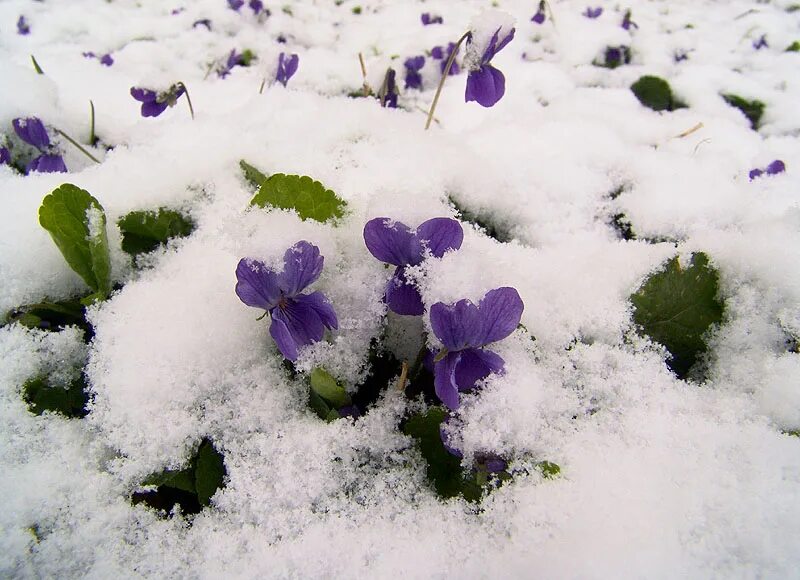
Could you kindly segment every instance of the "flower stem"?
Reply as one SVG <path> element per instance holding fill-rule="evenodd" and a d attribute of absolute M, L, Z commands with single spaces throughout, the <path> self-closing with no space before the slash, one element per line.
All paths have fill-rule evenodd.
<path fill-rule="evenodd" d="M 397 385 L 399 391 L 404 391 L 408 378 L 409 372 L 409 368 L 408 361 L 404 360 L 402 363 L 401 372 Z"/>
<path fill-rule="evenodd" d="M 362 93 L 365 98 L 369 96 L 372 92 L 372 91 L 367 81 L 367 73 L 364 59 L 362 53 L 358 53 L 358 56 L 362 73 L 363 83 Z"/>
<path fill-rule="evenodd" d="M 435 110 L 437 104 L 445 81 L 450 71 L 459 49 L 463 41 L 471 34 L 467 31 L 457 42 L 446 63 L 430 109 L 428 113 L 425 130 L 428 130 L 431 124 Z"/>
<path fill-rule="evenodd" d="M 266 75 L 262 80 L 262 82 L 259 89 L 259 94 L 262 94 L 266 83 Z"/>
<path fill-rule="evenodd" d="M 32 63 L 37 74 L 43 75 L 44 73 L 43 69 L 42 69 L 33 55 L 29 55 L 31 56 Z"/>
<path fill-rule="evenodd" d="M 180 81 L 177 84 L 183 88 L 187 98 L 187 103 L 190 110 L 190 113 L 193 121 L 195 117 L 192 103 L 188 89 L 184 83 Z"/>
<path fill-rule="evenodd" d="M 381 107 L 385 107 L 385 104 L 389 87 L 388 88 L 389 73 L 392 68 L 388 68 L 386 73 L 380 89 L 378 93 L 379 98 Z"/>
<path fill-rule="evenodd" d="M 96 163 L 100 164 L 100 161 L 96 158 L 87 150 L 75 140 L 65 133 L 59 129 L 55 127 L 55 131 L 63 137 L 73 145 L 79 150 L 86 156 Z"/>
<path fill-rule="evenodd" d="M 90 100 L 90 130 L 89 143 L 91 146 L 95 146 L 98 140 L 96 136 L 95 129 L 95 110 L 94 105 L 92 100 Z"/>

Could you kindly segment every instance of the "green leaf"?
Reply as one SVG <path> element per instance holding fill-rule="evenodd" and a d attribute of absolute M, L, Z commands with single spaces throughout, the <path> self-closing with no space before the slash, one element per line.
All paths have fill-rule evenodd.
<path fill-rule="evenodd" d="M 205 439 L 201 444 L 198 452 L 195 470 L 195 487 L 199 503 L 203 506 L 209 505 L 211 498 L 222 485 L 225 474 L 224 459 L 222 455 L 216 450 L 209 440 Z"/>
<path fill-rule="evenodd" d="M 22 389 L 22 395 L 30 410 L 33 414 L 40 415 L 47 411 L 59 413 L 67 417 L 76 418 L 84 417 L 87 413 L 86 406 L 88 402 L 85 379 L 81 376 L 70 384 L 67 389 L 57 386 L 51 386 L 47 378 L 41 376 L 29 380 L 24 383 Z"/>
<path fill-rule="evenodd" d="M 7 317 L 6 323 L 17 322 L 29 328 L 37 328 L 47 330 L 55 330 L 70 325 L 76 325 L 88 331 L 89 325 L 85 318 L 85 308 L 78 299 L 53 303 L 46 302 L 22 306 L 12 311 Z"/>
<path fill-rule="evenodd" d="M 167 470 L 161 473 L 150 476 L 141 484 L 145 486 L 164 486 L 182 490 L 196 495 L 194 475 L 194 469 L 190 467 L 180 470 Z"/>
<path fill-rule="evenodd" d="M 541 472 L 543 477 L 547 479 L 553 479 L 559 475 L 561 470 L 559 465 L 548 461 L 540 461 L 536 466 Z"/>
<path fill-rule="evenodd" d="M 493 222 L 489 216 L 473 212 L 465 206 L 461 204 L 452 196 L 448 196 L 448 200 L 456 212 L 456 216 L 460 221 L 470 223 L 474 225 L 486 235 L 502 243 L 506 243 L 512 241 L 513 237 L 507 229 Z"/>
<path fill-rule="evenodd" d="M 240 160 L 239 164 L 246 180 L 259 189 L 267 180 L 268 176 L 255 167 L 244 160 Z"/>
<path fill-rule="evenodd" d="M 746 117 L 750 122 L 752 130 L 757 130 L 759 126 L 761 118 L 764 112 L 765 106 L 763 102 L 756 100 L 748 101 L 737 95 L 729 94 L 723 94 L 722 97 L 728 104 L 739 109 Z"/>
<path fill-rule="evenodd" d="M 794 41 L 788 48 L 787 46 L 786 52 L 800 52 L 800 41 Z"/>
<path fill-rule="evenodd" d="M 703 252 L 693 255 L 692 266 L 682 270 L 677 257 L 671 259 L 664 270 L 650 276 L 644 284 L 631 298 L 634 308 L 634 320 L 649 337 L 665 346 L 671 355 L 668 365 L 679 378 L 685 378 L 690 369 L 707 348 L 704 338 L 705 334 L 713 324 L 719 324 L 722 320 L 724 305 L 717 299 L 719 276 L 717 270 L 710 266 L 708 258 Z"/>
<path fill-rule="evenodd" d="M 671 111 L 682 106 L 675 101 L 669 84 L 664 79 L 654 76 L 643 76 L 636 81 L 630 88 L 641 104 L 655 111 Z"/>
<path fill-rule="evenodd" d="M 302 220 L 313 219 L 320 222 L 342 217 L 346 203 L 342 200 L 332 191 L 327 189 L 319 182 L 312 180 L 309 176 L 287 175 L 278 173 L 271 176 L 260 186 L 259 190 L 251 201 L 251 205 L 256 205 L 263 208 L 269 206 L 285 209 L 295 209 Z"/>
<path fill-rule="evenodd" d="M 177 237 L 185 237 L 191 234 L 194 228 L 194 223 L 177 211 L 161 208 L 156 211 L 135 211 L 127 214 L 117 222 L 122 234 L 122 250 L 133 256 L 152 251 L 172 238 Z"/>
<path fill-rule="evenodd" d="M 782 431 L 783 434 L 791 436 L 800 438 L 800 429 L 796 430 L 786 430 Z"/>
<path fill-rule="evenodd" d="M 240 56 L 240 62 L 241 66 L 248 67 L 253 63 L 253 61 L 257 59 L 256 55 L 253 51 L 249 49 L 245 49 Z"/>
<path fill-rule="evenodd" d="M 425 413 L 412 416 L 403 428 L 404 433 L 413 437 L 417 440 L 420 451 L 427 463 L 427 475 L 432 482 L 438 495 L 444 498 L 449 498 L 461 494 L 464 489 L 465 481 L 462 471 L 460 460 L 448 452 L 441 441 L 440 426 L 446 417 L 446 413 L 444 409 L 435 406 Z"/>
<path fill-rule="evenodd" d="M 309 389 L 309 406 L 321 419 L 325 420 L 330 413 L 331 410 L 327 403 L 316 393 L 311 389 Z"/>
<path fill-rule="evenodd" d="M 107 297 L 111 290 L 110 265 L 110 256 L 107 238 L 105 213 L 98 201 L 87 192 L 71 184 L 63 184 L 45 197 L 39 210 L 39 222 L 48 231 L 70 267 L 102 298 Z"/>
<path fill-rule="evenodd" d="M 310 375 L 310 382 L 311 390 L 318 395 L 328 403 L 330 407 L 337 409 L 351 404 L 351 400 L 344 388 L 337 383 L 337 382 L 328 372 L 321 368 L 315 368 Z"/>

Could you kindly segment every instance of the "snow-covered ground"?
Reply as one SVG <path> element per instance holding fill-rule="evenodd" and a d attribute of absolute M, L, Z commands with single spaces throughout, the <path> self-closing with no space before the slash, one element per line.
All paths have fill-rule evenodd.
<path fill-rule="evenodd" d="M 0 329 L 0 574 L 6 577 L 574 578 L 784 578 L 800 576 L 800 438 L 786 433 L 800 429 L 800 355 L 786 343 L 800 335 L 800 53 L 785 50 L 800 37 L 800 12 L 793 1 L 599 0 L 600 18 L 588 18 L 584 1 L 553 0 L 544 23 L 531 22 L 539 2 L 516 0 L 285 0 L 259 16 L 246 4 L 235 12 L 226 1 L 6 0 L 0 3 L 0 133 L 13 137 L 12 119 L 33 116 L 86 143 L 91 99 L 96 111 L 98 165 L 55 134 L 70 173 L 21 173 L 0 165 L 0 313 L 45 300 L 61 300 L 87 292 L 37 219 L 43 197 L 63 182 L 73 183 L 93 194 L 105 208 L 116 292 L 89 309 L 95 337 L 87 346 L 76 328 L 50 333 L 12 324 Z M 491 451 L 517 462 L 549 460 L 562 468 L 552 480 L 528 469 L 477 504 L 435 495 L 414 442 L 397 427 L 419 405 L 391 386 L 363 418 L 324 422 L 310 411 L 300 381 L 289 379 L 265 322 L 234 293 L 236 263 L 246 256 L 274 263 L 299 239 L 318 245 L 326 263 L 317 288 L 337 310 L 339 329 L 299 354 L 298 370 L 322 366 L 350 387 L 363 377 L 370 343 L 388 323 L 400 358 L 408 336 L 430 322 L 388 315 L 381 299 L 389 272 L 367 250 L 361 233 L 367 220 L 384 216 L 415 226 L 432 217 L 456 215 L 449 199 L 507 234 L 503 244 L 466 223 L 462 248 L 413 268 L 425 306 L 467 298 L 477 302 L 491 288 L 514 286 L 525 303 L 521 329 L 492 348 L 506 360 L 506 374 L 490 376 L 478 394 L 463 395 L 458 415 L 464 452 Z M 666 352 L 634 330 L 630 295 L 669 258 L 704 251 L 719 271 L 725 319 L 710 335 L 705 383 L 680 380 L 665 365 Z M 464 100 L 466 72 L 447 78 L 431 130 L 423 130 L 441 63 L 426 56 L 422 90 L 403 89 L 404 60 L 459 39 L 476 16 L 493 5 L 516 18 L 516 37 L 492 61 L 506 76 L 506 95 L 491 109 Z M 204 437 L 225 454 L 226 484 L 197 516 L 164 515 L 130 499 L 148 475 L 184 465 Z M 242 158 L 265 172 L 309 175 L 348 203 L 339 224 L 302 221 L 292 212 L 248 207 L 254 193 L 238 165 Z M 186 211 L 196 231 L 143 258 L 136 268 L 121 247 L 117 220 L 128 212 L 163 207 Z M 20 390 L 27 379 L 42 373 L 73 374 L 84 362 L 93 400 L 83 419 L 30 413 Z M 157 118 L 143 118 L 129 88 L 165 89 L 179 80 L 189 88 L 196 118 L 192 120 L 183 98 Z M 628 87 L 642 75 L 662 76 L 687 108 L 659 113 L 642 106 Z M 380 88 L 387 66 L 397 69 L 400 109 L 382 108 L 378 100 L 348 97 L 363 86 L 358 54 L 363 53 L 369 85 Z M 758 130 L 720 94 L 734 94 L 766 104 Z M 222 78 L 215 72 L 233 49 L 253 51 L 258 59 Z M 299 55 L 299 68 L 286 87 L 273 82 L 280 52 Z M 599 65 L 608 46 L 631 46 L 632 62 L 612 70 Z M 783 160 L 787 171 L 750 180 L 748 171 Z M 637 237 L 625 241 L 612 222 L 621 213 Z M 442 15 L 444 23 L 422 26 L 422 12 Z M 81 55 L 111 53 L 113 66 Z M 638 27 L 620 27 L 627 8 Z M 19 35 L 16 24 L 22 14 L 31 32 Z M 33 71 L 31 53 L 45 73 Z"/>

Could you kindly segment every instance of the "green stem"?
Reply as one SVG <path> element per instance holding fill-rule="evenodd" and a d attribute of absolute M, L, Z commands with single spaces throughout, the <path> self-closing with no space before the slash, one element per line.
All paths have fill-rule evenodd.
<path fill-rule="evenodd" d="M 450 71 L 459 49 L 463 41 L 471 34 L 467 32 L 457 41 L 456 45 L 450 55 L 443 71 L 441 79 L 438 86 L 430 109 L 428 113 L 425 130 L 428 130 L 431 124 L 435 110 L 437 104 L 445 81 Z"/>
<path fill-rule="evenodd" d="M 182 82 L 178 82 L 177 84 L 179 85 L 183 88 L 187 98 L 187 103 L 190 110 L 190 113 L 193 121 L 195 117 L 192 103 L 188 89 L 184 83 Z"/>
<path fill-rule="evenodd" d="M 96 163 L 100 164 L 100 161 L 96 158 L 87 150 L 75 140 L 65 133 L 59 129 L 55 127 L 55 131 L 63 137 L 82 152 L 86 156 Z"/>
<path fill-rule="evenodd" d="M 89 143 L 91 146 L 95 146 L 98 140 L 96 136 L 95 129 L 95 108 L 92 100 L 90 100 L 90 130 Z"/>
<path fill-rule="evenodd" d="M 260 86 L 259 90 L 259 94 L 262 94 L 266 83 L 266 77 L 264 77 Z"/>
<path fill-rule="evenodd" d="M 427 336 L 424 332 L 422 337 L 423 341 L 423 344 L 408 374 L 408 375 L 413 382 L 418 376 L 421 370 L 423 363 L 428 351 L 427 344 Z"/>
<path fill-rule="evenodd" d="M 43 69 L 42 69 L 33 55 L 29 55 L 31 56 L 32 63 L 36 72 L 41 75 L 45 74 L 44 73 Z"/>

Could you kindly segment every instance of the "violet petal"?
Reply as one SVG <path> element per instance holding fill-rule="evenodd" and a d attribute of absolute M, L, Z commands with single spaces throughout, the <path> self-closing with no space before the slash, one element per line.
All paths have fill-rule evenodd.
<path fill-rule="evenodd" d="M 371 219 L 364 227 L 364 238 L 366 246 L 372 255 L 380 261 L 397 266 L 419 264 L 422 258 L 422 249 L 419 241 L 410 228 L 400 222 L 393 221 L 384 217 Z"/>
<path fill-rule="evenodd" d="M 455 373 L 456 367 L 461 358 L 461 352 L 449 352 L 445 357 L 435 363 L 434 372 L 434 384 L 436 395 L 449 409 L 454 410 L 458 409 L 459 405 L 459 394 L 455 380 Z"/>
<path fill-rule="evenodd" d="M 293 299 L 286 299 L 277 307 L 271 310 L 271 314 L 273 321 L 283 322 L 289 334 L 294 345 L 294 352 L 287 342 L 285 334 L 279 326 L 280 333 L 279 335 L 284 344 L 279 343 L 279 347 L 286 358 L 293 360 L 289 355 L 296 351 L 299 346 L 308 345 L 323 339 L 325 327 L 322 320 L 314 307 L 305 302 L 301 302 Z"/>
<path fill-rule="evenodd" d="M 417 316 L 422 315 L 424 311 L 424 307 L 421 296 L 416 287 L 409 283 L 404 274 L 405 266 L 398 266 L 392 278 L 388 281 L 385 293 L 385 300 L 390 310 L 401 315 Z"/>
<path fill-rule="evenodd" d="M 244 258 L 239 261 L 236 270 L 237 283 L 235 291 L 240 300 L 248 306 L 270 310 L 276 307 L 281 296 L 277 274 L 260 261 L 248 258 Z"/>
<path fill-rule="evenodd" d="M 503 372 L 504 368 L 504 360 L 497 354 L 491 351 L 481 349 L 471 348 L 460 351 L 462 356 L 455 369 L 455 382 L 459 391 L 467 391 L 475 387 L 476 382 L 485 378 L 491 374 Z"/>
<path fill-rule="evenodd" d="M 322 292 L 316 291 L 307 295 L 298 295 L 293 299 L 298 303 L 307 306 L 314 310 L 325 327 L 332 330 L 338 328 L 338 320 L 333 307 Z"/>
<path fill-rule="evenodd" d="M 465 95 L 465 102 L 474 101 L 478 102 L 482 107 L 490 107 L 497 103 L 502 97 L 505 91 L 505 79 L 502 72 L 490 65 L 485 65 L 478 70 L 470 72 L 467 79 Z"/>
<path fill-rule="evenodd" d="M 26 173 L 32 172 L 49 173 L 55 173 L 59 172 L 66 173 L 68 170 L 61 155 L 43 154 L 33 159 L 26 167 Z"/>
<path fill-rule="evenodd" d="M 296 360 L 298 354 L 297 345 L 292 336 L 285 322 L 273 315 L 269 331 L 279 350 L 285 358 L 292 361 Z"/>
<path fill-rule="evenodd" d="M 284 255 L 284 269 L 278 276 L 278 284 L 282 292 L 289 297 L 295 296 L 312 283 L 320 276 L 324 263 L 324 259 L 321 255 L 318 247 L 306 241 L 299 241 L 286 251 Z"/>
<path fill-rule="evenodd" d="M 30 145 L 40 150 L 50 147 L 51 143 L 46 130 L 41 120 L 36 117 L 28 117 L 26 118 L 17 118 L 13 119 L 12 123 L 14 130 L 18 137 Z"/>
<path fill-rule="evenodd" d="M 423 246 L 429 250 L 434 257 L 441 258 L 448 250 L 456 250 L 461 247 L 463 240 L 463 229 L 460 223 L 456 219 L 443 218 L 433 218 L 422 223 L 416 230 L 416 234 Z"/>
<path fill-rule="evenodd" d="M 481 340 L 485 334 L 482 316 L 477 306 L 468 300 L 460 300 L 451 306 L 440 302 L 433 305 L 430 310 L 430 319 L 432 328 L 435 335 L 449 351 L 458 351 L 465 348 L 481 346 Z"/>
<path fill-rule="evenodd" d="M 502 287 L 488 292 L 480 302 L 478 306 L 483 326 L 482 335 L 478 343 L 480 346 L 504 339 L 516 329 L 520 322 L 522 313 L 524 309 L 524 305 L 518 293 L 514 288 Z"/>

